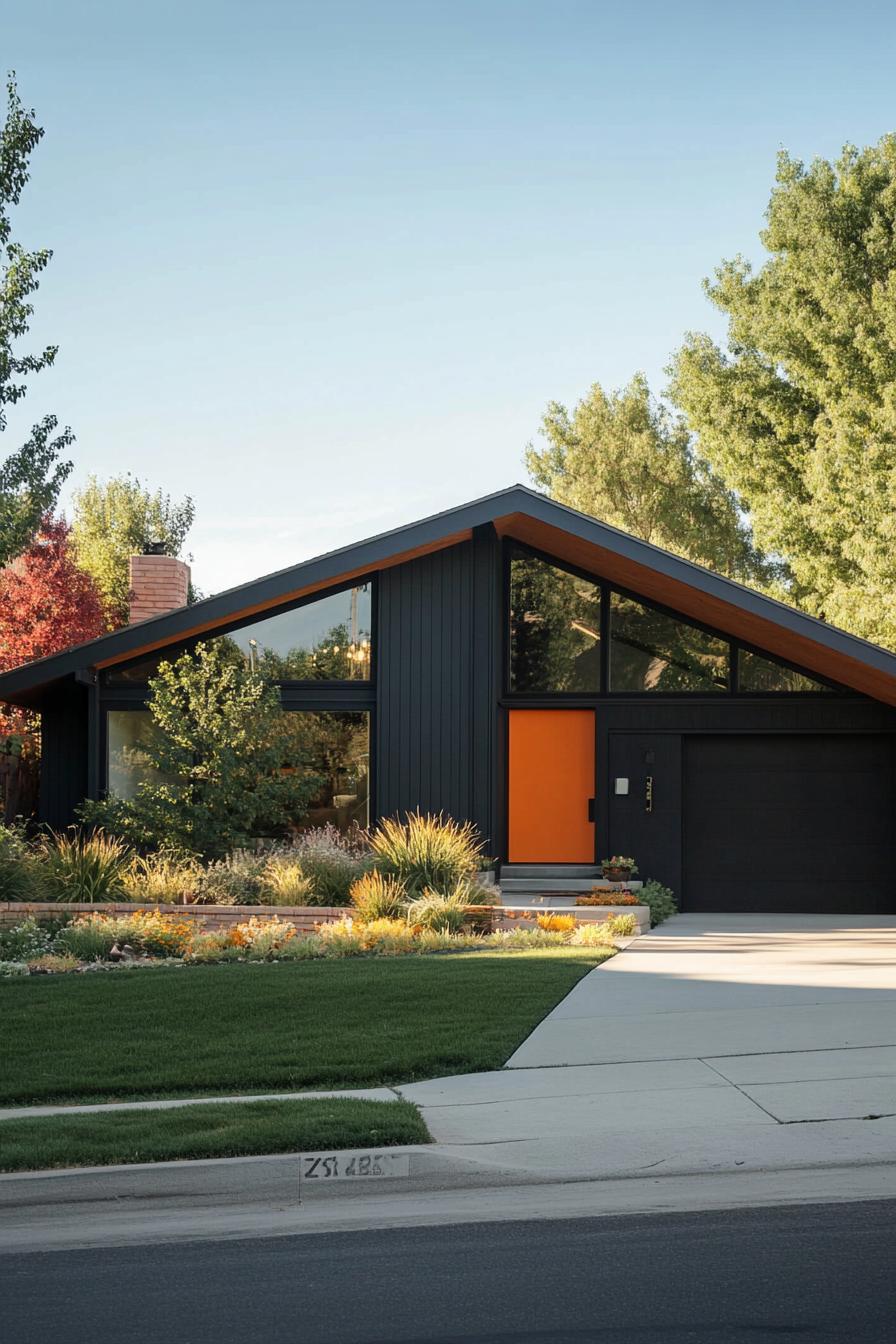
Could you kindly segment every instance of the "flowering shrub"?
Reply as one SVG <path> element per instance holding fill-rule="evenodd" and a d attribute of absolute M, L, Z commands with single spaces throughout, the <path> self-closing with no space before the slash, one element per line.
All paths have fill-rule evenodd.
<path fill-rule="evenodd" d="M 318 942 L 322 955 L 337 957 L 359 955 L 365 951 L 360 926 L 356 928 L 352 919 L 348 917 L 342 920 L 318 926 L 317 935 Z"/>
<path fill-rule="evenodd" d="M 50 930 L 38 923 L 34 917 L 28 917 L 15 927 L 0 929 L 0 960 L 24 963 L 42 955 L 50 950 L 53 940 L 53 936 Z"/>
<path fill-rule="evenodd" d="M 113 947 L 129 945 L 135 950 L 149 956 L 167 957 L 180 956 L 185 952 L 194 936 L 196 927 L 193 923 L 154 911 L 139 910 L 124 916 L 113 916 L 95 912 L 78 916 L 56 936 L 54 948 L 84 961 L 107 958 Z"/>
<path fill-rule="evenodd" d="M 634 876 L 638 871 L 638 867 L 634 859 L 627 856 L 615 855 L 601 860 L 601 867 L 605 876 L 612 871 L 622 871 L 627 873 L 629 877 Z"/>
<path fill-rule="evenodd" d="M 539 929 L 547 932 L 562 933 L 569 933 L 576 929 L 577 919 L 571 915 L 547 914 L 539 914 L 536 921 Z"/>
<path fill-rule="evenodd" d="M 298 863 L 303 875 L 309 880 L 310 888 L 305 898 L 307 905 L 337 906 L 350 904 L 350 890 L 354 882 L 373 867 L 373 858 L 366 833 L 356 829 L 343 833 L 330 824 L 300 833 L 285 852 Z"/>

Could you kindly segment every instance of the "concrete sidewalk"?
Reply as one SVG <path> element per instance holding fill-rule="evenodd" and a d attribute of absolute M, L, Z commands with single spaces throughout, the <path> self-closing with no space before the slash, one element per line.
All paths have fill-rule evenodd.
<path fill-rule="evenodd" d="M 675 918 L 584 978 L 517 1050 L 504 1071 L 419 1083 L 396 1090 L 419 1104 L 442 1152 L 556 1179 L 596 1179 L 644 1172 L 734 1170 L 896 1160 L 896 917 L 686 916 Z"/>

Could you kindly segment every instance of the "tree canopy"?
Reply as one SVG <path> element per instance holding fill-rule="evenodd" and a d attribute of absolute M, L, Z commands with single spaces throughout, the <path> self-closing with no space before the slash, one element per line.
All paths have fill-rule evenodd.
<path fill-rule="evenodd" d="M 109 798 L 84 804 L 82 818 L 142 846 L 170 846 L 211 858 L 223 857 L 234 848 L 250 844 L 253 836 L 281 829 L 301 818 L 322 780 L 303 768 L 307 763 L 290 714 L 281 708 L 278 689 L 241 659 L 226 640 L 196 646 L 173 662 L 163 662 L 149 684 L 148 706 L 154 727 L 143 748 L 150 773 L 139 782 L 135 799 Z"/>
<path fill-rule="evenodd" d="M 0 251 L 3 257 L 0 302 L 0 433 L 7 428 L 6 407 L 20 401 L 26 393 L 26 377 L 52 365 L 58 349 L 52 345 L 37 353 L 17 353 L 17 343 L 27 333 L 34 308 L 30 298 L 38 288 L 40 275 L 53 255 L 47 247 L 30 251 L 12 239 L 11 207 L 16 206 L 28 181 L 30 156 L 44 133 L 19 98 L 14 75 L 9 74 L 7 111 L 0 141 Z M 74 436 L 67 427 L 57 434 L 58 421 L 49 414 L 34 426 L 27 442 L 7 457 L 0 469 L 0 566 L 19 554 L 29 545 L 44 517 L 55 505 L 61 486 L 73 467 L 69 461 L 59 461 L 61 453 L 71 445 Z"/>
<path fill-rule="evenodd" d="M 178 502 L 162 491 L 148 489 L 135 477 L 127 474 L 101 482 L 94 476 L 89 477 L 84 488 L 74 494 L 72 538 L 78 563 L 94 580 L 118 622 L 127 623 L 129 602 L 129 556 L 143 553 L 150 543 L 161 542 L 167 555 L 178 556 L 181 552 L 195 515 L 193 500 L 188 496 Z"/>
<path fill-rule="evenodd" d="M 758 553 L 738 508 L 738 500 L 693 448 L 688 430 L 679 418 L 651 397 L 646 378 L 638 373 L 623 391 L 608 393 L 597 383 L 571 414 L 562 404 L 550 402 L 540 430 L 548 445 L 540 450 L 529 444 L 525 461 L 533 482 L 560 501 L 727 576 L 766 587 L 777 577 L 778 568 Z"/>
<path fill-rule="evenodd" d="M 748 512 L 758 545 L 785 558 L 793 580 L 787 596 L 810 613 L 896 649 L 896 134 L 861 152 L 849 145 L 835 164 L 818 159 L 808 166 L 782 152 L 761 239 L 770 257 L 756 270 L 741 256 L 721 264 L 705 288 L 711 300 L 729 318 L 726 350 L 705 335 L 691 334 L 673 361 L 670 395 L 683 412 L 705 458 L 739 497 Z"/>

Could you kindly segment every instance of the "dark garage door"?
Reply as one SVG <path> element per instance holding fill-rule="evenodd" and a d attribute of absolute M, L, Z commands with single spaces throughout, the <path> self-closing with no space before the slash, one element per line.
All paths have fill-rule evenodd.
<path fill-rule="evenodd" d="M 892 738 L 838 735 L 692 736 L 684 742 L 684 859 L 683 910 L 692 911 L 886 913 L 896 910 L 896 795 Z"/>

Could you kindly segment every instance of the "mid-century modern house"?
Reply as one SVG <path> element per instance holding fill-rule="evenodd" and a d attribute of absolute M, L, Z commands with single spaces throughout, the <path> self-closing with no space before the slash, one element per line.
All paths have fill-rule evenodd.
<path fill-rule="evenodd" d="M 602 856 L 621 852 L 676 891 L 684 910 L 878 913 L 896 910 L 896 655 L 526 489 L 514 487 L 186 606 L 187 566 L 161 554 L 132 561 L 133 623 L 112 634 L 0 676 L 0 699 L 40 710 L 42 723 L 41 816 L 54 827 L 70 823 L 81 800 L 111 790 L 127 797 L 147 768 L 139 747 L 154 726 L 146 707 L 147 680 L 158 666 L 201 640 L 227 639 L 278 682 L 291 733 L 324 785 L 306 820 L 346 826 L 418 808 L 474 821 L 501 865 L 553 865 L 555 874 L 588 873 Z"/>

